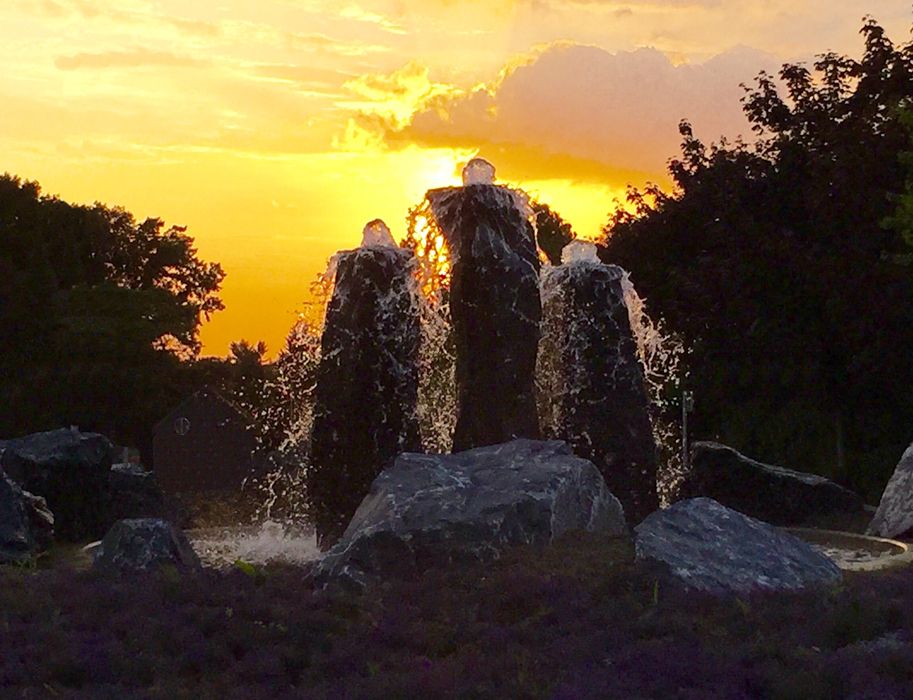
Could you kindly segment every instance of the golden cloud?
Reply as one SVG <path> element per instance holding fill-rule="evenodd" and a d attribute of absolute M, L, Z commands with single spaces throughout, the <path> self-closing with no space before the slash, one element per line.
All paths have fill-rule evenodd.
<path fill-rule="evenodd" d="M 444 147 L 495 149 L 503 153 L 517 152 L 532 172 L 528 177 L 569 178 L 590 181 L 602 179 L 608 172 L 661 173 L 667 159 L 678 151 L 677 124 L 687 117 L 708 140 L 749 132 L 739 104 L 743 91 L 739 83 L 748 82 L 762 69 L 773 70 L 778 63 L 770 55 L 743 47 L 725 52 L 701 64 L 674 64 L 665 54 L 653 49 L 614 53 L 595 47 L 561 43 L 512 66 L 492 82 L 467 91 L 451 86 L 428 87 L 434 84 L 420 66 L 413 64 L 388 76 L 377 76 L 347 84 L 372 99 L 372 105 L 395 105 L 395 109 L 364 107 L 355 119 L 359 127 L 379 135 L 385 143 L 395 147 L 411 144 Z"/>

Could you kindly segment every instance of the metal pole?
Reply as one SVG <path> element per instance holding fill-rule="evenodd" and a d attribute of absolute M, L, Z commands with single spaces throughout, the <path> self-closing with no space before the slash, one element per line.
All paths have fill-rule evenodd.
<path fill-rule="evenodd" d="M 682 395 L 682 460 L 683 470 L 687 473 L 690 469 L 690 457 L 688 427 L 688 414 L 693 411 L 694 405 L 693 393 L 690 391 L 684 391 Z"/>

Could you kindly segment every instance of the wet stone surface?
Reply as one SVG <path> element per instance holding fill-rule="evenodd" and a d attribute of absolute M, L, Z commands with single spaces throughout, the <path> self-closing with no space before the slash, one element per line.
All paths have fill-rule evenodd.
<path fill-rule="evenodd" d="M 535 371 L 541 309 L 538 284 L 539 262 L 533 228 L 518 205 L 516 193 L 506 188 L 485 184 L 472 184 L 465 187 L 433 190 L 427 194 L 436 219 L 446 238 L 452 261 L 450 308 L 456 347 L 456 376 L 458 408 L 454 439 L 454 451 L 501 443 L 519 437 L 536 438 L 540 435 L 535 400 Z"/>
<path fill-rule="evenodd" d="M 583 249 L 584 258 L 545 271 L 542 288 L 543 310 L 540 374 L 546 410 L 542 426 L 548 437 L 567 441 L 579 456 L 592 461 L 600 470 L 612 491 L 622 502 L 631 522 L 638 522 L 659 507 L 656 486 L 657 454 L 649 413 L 649 400 L 642 367 L 631 328 L 622 285 L 624 273 L 619 267 L 600 264 Z"/>
<path fill-rule="evenodd" d="M 393 246 L 365 247 L 339 255 L 334 293 L 328 306 L 317 379 L 311 449 L 312 470 L 309 487 L 313 502 L 319 504 L 315 516 L 318 538 L 323 546 L 336 540 L 366 494 L 374 477 L 401 452 L 419 450 L 420 442 L 416 409 L 418 385 L 417 363 L 420 338 L 419 312 L 413 273 L 413 253 Z"/>

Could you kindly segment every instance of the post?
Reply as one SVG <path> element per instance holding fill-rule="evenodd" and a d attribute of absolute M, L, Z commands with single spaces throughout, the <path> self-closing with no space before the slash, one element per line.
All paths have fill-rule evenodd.
<path fill-rule="evenodd" d="M 685 390 L 682 395 L 682 460 L 683 470 L 686 474 L 690 469 L 690 458 L 688 428 L 688 414 L 694 410 L 694 401 L 693 392 Z"/>

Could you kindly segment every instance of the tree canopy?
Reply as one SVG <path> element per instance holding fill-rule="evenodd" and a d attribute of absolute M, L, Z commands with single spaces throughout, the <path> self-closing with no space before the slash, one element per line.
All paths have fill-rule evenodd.
<path fill-rule="evenodd" d="M 870 17 L 863 24 L 864 51 L 860 60 L 827 52 L 812 65 L 784 64 L 778 79 L 763 72 L 747 90 L 742 104 L 755 136 L 751 142 L 722 140 L 707 147 L 683 121 L 681 155 L 668 163 L 675 188 L 670 194 L 653 185 L 628 192 L 633 212 L 617 211 L 604 231 L 605 258 L 628 268 L 638 289 L 690 347 L 689 382 L 696 394 L 700 437 L 719 438 L 759 458 L 829 475 L 875 497 L 913 435 L 913 280 L 902 258 L 910 251 L 909 200 L 900 195 L 907 174 L 901 154 L 910 150 L 909 117 L 902 116 L 913 95 L 913 46 L 895 46 Z"/>
<path fill-rule="evenodd" d="M 139 222 L 125 209 L 103 205 L 77 206 L 41 193 L 40 185 L 7 174 L 0 177 L 0 331 L 4 348 L 0 360 L 0 399 L 6 410 L 0 413 L 0 437 L 74 424 L 103 431 L 120 440 L 138 445 L 148 438 L 152 425 L 195 383 L 179 360 L 196 358 L 200 348 L 198 333 L 202 320 L 223 307 L 218 292 L 225 273 L 218 264 L 201 261 L 186 230 L 154 218 Z"/>

